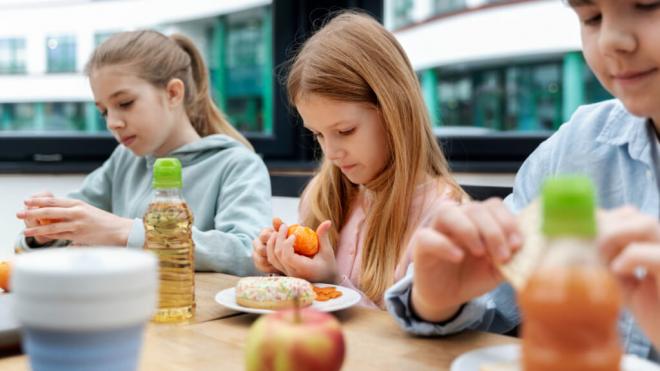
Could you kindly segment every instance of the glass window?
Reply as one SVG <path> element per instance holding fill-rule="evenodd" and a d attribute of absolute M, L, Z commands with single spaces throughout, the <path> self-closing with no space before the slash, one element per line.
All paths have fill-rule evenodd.
<path fill-rule="evenodd" d="M 75 131 L 73 132 L 92 131 L 90 128 L 96 128 L 96 123 L 86 119 L 85 102 L 54 102 L 38 103 L 8 103 L 0 104 L 0 129 L 4 131 L 23 132 L 27 131 L 32 132 L 45 132 L 49 131 L 66 132 Z"/>
<path fill-rule="evenodd" d="M 264 7 L 231 14 L 222 18 L 218 27 L 222 30 L 214 42 L 216 48 L 222 48 L 219 59 L 211 70 L 212 81 L 218 85 L 215 90 L 217 96 L 222 96 L 221 105 L 234 126 L 241 131 L 247 133 L 272 134 L 272 114 L 271 105 L 266 105 L 267 100 L 272 101 L 272 88 L 271 84 L 272 72 L 271 47 L 270 12 L 268 7 Z"/>
<path fill-rule="evenodd" d="M 467 7 L 466 0 L 433 0 L 433 14 L 439 14 L 453 12 Z"/>
<path fill-rule="evenodd" d="M 1 114 L 0 119 L 2 120 L 1 124 L 2 130 L 21 131 L 27 131 L 34 130 L 34 125 L 36 114 L 36 106 L 32 103 L 5 103 L 0 105 L 0 110 Z"/>
<path fill-rule="evenodd" d="M 10 38 L 6 39 L 0 39 L 0 74 L 20 74 L 26 72 L 26 44 L 24 39 L 16 38 Z"/>
<path fill-rule="evenodd" d="M 50 73 L 59 73 L 76 72 L 76 41 L 74 36 L 68 35 L 62 35 L 60 36 L 51 36 L 47 38 L 46 49 L 47 47 L 47 71 Z"/>
<path fill-rule="evenodd" d="M 495 131 L 521 131 L 554 130 L 561 124 L 562 95 L 561 84 L 562 73 L 560 61 L 536 64 L 504 66 L 463 72 L 456 74 L 446 73 L 444 77 L 441 70 L 439 76 L 439 98 L 441 121 L 442 125 L 477 127 Z"/>
<path fill-rule="evenodd" d="M 45 120 L 44 130 L 49 131 L 85 131 L 85 120 L 84 103 L 78 102 L 50 102 L 44 104 L 44 122 Z"/>
<path fill-rule="evenodd" d="M 472 82 L 469 77 L 456 77 L 441 80 L 439 86 L 439 94 L 441 121 L 443 126 L 473 126 L 472 97 Z"/>
<path fill-rule="evenodd" d="M 489 129 L 498 130 L 502 130 L 503 92 L 504 87 L 501 81 L 502 72 L 497 70 L 493 71 L 492 70 L 478 73 L 473 76 L 474 92 L 474 120 L 473 125 L 479 127 L 484 127 Z"/>
<path fill-rule="evenodd" d="M 394 28 L 397 28 L 405 26 L 413 22 L 413 15 L 412 13 L 414 5 L 414 0 L 393 0 L 393 24 Z"/>
<path fill-rule="evenodd" d="M 113 32 L 98 32 L 100 33 L 95 33 L 94 38 L 94 45 L 97 46 L 99 45 L 106 40 L 115 33 Z"/>
<path fill-rule="evenodd" d="M 593 103 L 606 100 L 612 99 L 613 97 L 600 83 L 599 81 L 590 69 L 585 65 L 584 81 L 585 87 L 585 103 Z"/>

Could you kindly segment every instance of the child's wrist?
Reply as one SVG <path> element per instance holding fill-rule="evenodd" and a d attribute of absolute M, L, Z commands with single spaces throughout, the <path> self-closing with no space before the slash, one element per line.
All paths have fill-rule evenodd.
<path fill-rule="evenodd" d="M 439 306 L 429 302 L 422 297 L 413 285 L 411 292 L 410 305 L 411 303 L 411 311 L 420 318 L 426 321 L 435 323 L 444 322 L 451 318 L 453 318 L 461 308 L 462 304 L 458 304 L 447 306 Z"/>
<path fill-rule="evenodd" d="M 122 222 L 118 224 L 120 225 L 115 234 L 115 238 L 114 239 L 115 243 L 114 244 L 118 246 L 127 246 L 130 233 L 133 223 L 133 219 L 121 218 Z"/>

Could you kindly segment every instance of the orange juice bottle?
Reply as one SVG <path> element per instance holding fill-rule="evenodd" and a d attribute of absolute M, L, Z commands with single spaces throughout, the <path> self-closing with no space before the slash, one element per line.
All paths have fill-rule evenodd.
<path fill-rule="evenodd" d="M 616 282 L 607 269 L 599 260 L 594 243 L 596 233 L 595 210 L 595 194 L 593 186 L 589 179 L 581 177 L 562 177 L 548 180 L 544 185 L 542 196 L 543 214 L 543 224 L 542 229 L 547 241 L 546 252 L 540 264 L 518 296 L 523 319 L 522 330 L 522 368 L 527 371 L 619 371 L 622 353 L 617 327 L 622 299 Z"/>

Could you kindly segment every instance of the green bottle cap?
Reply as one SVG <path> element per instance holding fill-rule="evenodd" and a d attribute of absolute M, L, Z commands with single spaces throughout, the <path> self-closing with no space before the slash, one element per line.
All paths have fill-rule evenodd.
<path fill-rule="evenodd" d="M 155 161 L 153 172 L 152 188 L 156 189 L 175 188 L 182 188 L 182 181 L 181 164 L 179 160 L 175 158 L 160 158 Z"/>
<path fill-rule="evenodd" d="M 581 176 L 560 176 L 562 177 L 551 178 L 545 181 L 542 192 L 543 214 L 543 223 L 542 228 L 544 235 L 551 237 L 570 236 L 593 238 L 596 234 L 595 207 L 595 188 L 589 178 Z"/>

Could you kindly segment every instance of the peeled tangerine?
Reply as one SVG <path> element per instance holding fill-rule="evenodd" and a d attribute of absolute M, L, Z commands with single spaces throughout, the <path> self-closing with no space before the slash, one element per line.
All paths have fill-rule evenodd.
<path fill-rule="evenodd" d="M 308 227 L 303 226 L 296 224 L 292 224 L 287 231 L 287 237 L 295 234 L 294 251 L 299 254 L 310 257 L 312 257 L 318 253 L 319 249 L 319 241 L 318 236 L 314 230 Z"/>
<path fill-rule="evenodd" d="M 9 281 L 11 269 L 10 263 L 5 261 L 0 261 L 0 289 L 2 289 L 7 292 L 9 291 Z"/>

